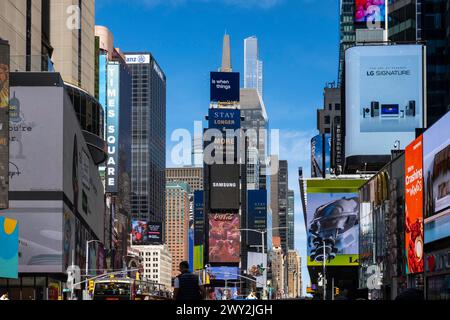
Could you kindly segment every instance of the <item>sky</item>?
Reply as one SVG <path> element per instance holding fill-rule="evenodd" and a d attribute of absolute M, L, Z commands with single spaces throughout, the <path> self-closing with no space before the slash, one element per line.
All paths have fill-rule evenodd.
<path fill-rule="evenodd" d="M 96 24 L 108 27 L 114 35 L 115 45 L 123 51 L 150 51 L 157 60 L 167 77 L 167 166 L 173 166 L 170 156 L 175 142 L 171 140 L 172 131 L 181 128 L 193 131 L 195 121 L 203 121 L 209 106 L 209 73 L 220 68 L 223 36 L 226 32 L 231 36 L 232 71 L 241 72 L 241 87 L 243 87 L 244 38 L 254 35 L 259 39 L 260 59 L 264 62 L 264 100 L 268 115 L 270 129 L 280 129 L 280 159 L 287 160 L 289 165 L 289 188 L 295 191 L 296 214 L 295 218 L 296 232 L 295 246 L 302 256 L 303 290 L 309 283 L 306 265 L 306 238 L 298 182 L 298 167 L 303 166 L 305 176 L 310 176 L 310 140 L 317 132 L 316 109 L 323 107 L 323 89 L 326 83 L 336 80 L 338 71 L 339 43 L 338 1 L 334 0 L 116 0 L 96 0 Z"/>

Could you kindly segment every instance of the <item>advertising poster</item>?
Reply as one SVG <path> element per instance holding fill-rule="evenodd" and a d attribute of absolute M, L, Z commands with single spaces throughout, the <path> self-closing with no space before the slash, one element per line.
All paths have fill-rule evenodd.
<path fill-rule="evenodd" d="M 423 140 L 422 136 L 406 147 L 405 154 L 405 220 L 406 224 L 405 229 L 405 242 L 407 257 L 407 273 L 411 274 L 424 272 L 424 234 L 423 211 Z"/>
<path fill-rule="evenodd" d="M 235 164 L 225 165 L 210 165 L 210 181 L 211 185 L 210 198 L 210 205 L 212 210 L 238 210 L 240 203 L 240 196 L 239 198 L 240 190 L 239 186 L 240 170 L 240 165 Z"/>
<path fill-rule="evenodd" d="M 358 266 L 359 254 L 359 215 L 360 207 L 358 189 L 365 182 L 362 180 L 347 180 L 343 181 L 331 180 L 308 180 L 307 183 L 307 246 L 308 266 L 322 266 L 324 257 L 324 247 L 325 251 L 326 266 Z"/>
<path fill-rule="evenodd" d="M 213 289 L 215 290 L 210 292 L 209 293 L 208 300 L 233 300 L 237 295 L 238 291 L 236 287 L 231 287 L 223 288 L 217 287 Z"/>
<path fill-rule="evenodd" d="M 132 245 L 147 245 L 150 243 L 149 232 L 150 232 L 149 227 L 149 223 L 146 221 L 137 220 L 133 220 L 132 223 Z"/>
<path fill-rule="evenodd" d="M 209 214 L 209 263 L 239 263 L 240 259 L 240 222 L 239 215 L 235 214 Z"/>
<path fill-rule="evenodd" d="M 254 252 L 248 252 L 248 264 L 247 273 L 251 276 L 255 277 L 257 282 L 256 285 L 257 288 L 262 288 L 267 281 L 267 254 L 258 253 Z"/>
<path fill-rule="evenodd" d="M 355 0 L 355 22 L 384 22 L 386 13 L 386 0 Z"/>
<path fill-rule="evenodd" d="M 239 268 L 237 267 L 208 267 L 206 271 L 210 281 L 219 280 L 237 280 L 238 278 L 239 272 Z"/>
<path fill-rule="evenodd" d="M 195 191 L 194 194 L 194 245 L 197 246 L 204 245 L 205 237 L 204 238 L 205 233 L 204 226 L 205 221 L 204 221 L 203 198 L 203 191 Z"/>
<path fill-rule="evenodd" d="M 211 72 L 210 79 L 210 102 L 240 102 L 240 74 L 236 72 Z"/>
<path fill-rule="evenodd" d="M 194 248 L 194 271 L 202 270 L 204 266 L 204 245 L 195 245 Z"/>
<path fill-rule="evenodd" d="M 415 139 L 415 128 L 423 128 L 424 118 L 424 108 L 423 101 L 424 97 L 423 56 L 423 45 L 385 45 L 381 46 L 358 46 L 346 49 L 346 142 L 345 147 L 346 157 L 358 155 L 389 155 L 395 144 L 398 140 L 403 148 Z"/>
<path fill-rule="evenodd" d="M 332 139 L 331 134 L 325 134 L 324 137 L 325 141 L 324 143 L 325 159 L 324 164 L 325 176 L 329 174 L 330 174 L 331 164 L 331 157 Z"/>
<path fill-rule="evenodd" d="M 248 190 L 247 195 L 247 228 L 250 229 L 257 230 L 266 231 L 267 227 L 267 190 Z M 261 246 L 262 242 L 261 235 L 256 232 L 247 232 L 247 244 L 250 246 Z M 264 236 L 266 237 L 266 233 Z M 265 243 L 267 245 L 266 240 Z"/>
<path fill-rule="evenodd" d="M 148 223 L 148 243 L 152 245 L 162 244 L 163 241 L 162 240 L 163 235 L 162 234 L 162 223 L 156 223 L 150 222 L 152 223 Z"/>
<path fill-rule="evenodd" d="M 19 225 L 17 220 L 12 219 L 1 216 L 0 217 L 0 278 L 4 278 L 17 279 L 18 277 L 19 253 L 18 254 L 19 240 Z"/>
<path fill-rule="evenodd" d="M 1 40 L 0 41 L 0 209 L 5 209 L 9 207 L 8 201 L 9 181 L 9 114 L 10 84 L 9 78 L 10 74 L 9 66 L 10 54 L 9 45 Z"/>
<path fill-rule="evenodd" d="M 323 156 L 324 152 L 323 137 L 322 135 L 318 135 L 311 139 L 311 177 L 315 178 L 318 177 L 323 177 L 324 175 L 324 158 Z"/>
<path fill-rule="evenodd" d="M 208 122 L 209 120 L 209 128 L 212 128 L 222 130 L 232 129 L 235 130 L 240 129 L 241 125 L 241 111 L 238 109 L 209 109 Z"/>
<path fill-rule="evenodd" d="M 450 137 L 447 133 L 450 126 L 450 113 L 448 113 L 425 132 L 423 137 L 424 141 L 424 157 L 425 211 L 425 244 L 450 236 Z"/>

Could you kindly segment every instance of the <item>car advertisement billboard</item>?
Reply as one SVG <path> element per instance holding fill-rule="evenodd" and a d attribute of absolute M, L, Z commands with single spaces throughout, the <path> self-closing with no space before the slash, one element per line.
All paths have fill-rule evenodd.
<path fill-rule="evenodd" d="M 204 220 L 204 212 L 203 207 L 204 209 L 203 200 L 203 191 L 195 191 L 194 194 L 194 246 L 203 245 L 205 240 L 204 233 L 205 235 L 204 225 L 205 221 Z"/>
<path fill-rule="evenodd" d="M 424 120 L 424 68 L 423 57 L 424 47 L 420 45 L 383 45 L 381 46 L 358 46 L 347 49 L 345 55 L 346 73 L 345 152 L 347 157 L 361 155 L 389 155 L 395 144 L 399 142 L 401 147 L 410 144 L 415 138 L 415 128 L 423 128 Z"/>
<path fill-rule="evenodd" d="M 247 274 L 255 278 L 257 282 L 256 285 L 257 288 L 262 288 L 267 281 L 267 254 L 258 253 L 254 252 L 248 252 L 247 269 Z"/>
<path fill-rule="evenodd" d="M 384 22 L 386 19 L 386 0 L 355 0 L 355 22 Z"/>
<path fill-rule="evenodd" d="M 248 190 L 247 195 L 247 228 L 255 230 L 266 231 L 267 227 L 267 190 Z M 261 235 L 258 233 L 253 231 L 247 232 L 247 245 L 252 246 L 261 246 L 262 242 Z M 267 245 L 266 240 L 264 245 Z M 266 234 L 263 235 L 266 237 Z"/>
<path fill-rule="evenodd" d="M 450 137 L 447 133 L 450 126 L 450 113 L 449 112 L 425 132 L 423 137 L 424 143 L 424 173 L 425 195 L 425 244 L 434 241 L 450 236 Z"/>
<path fill-rule="evenodd" d="M 217 129 L 222 130 L 231 129 L 235 130 L 240 129 L 241 125 L 241 111 L 238 109 L 219 109 L 209 109 L 209 113 L 208 117 L 209 127 L 211 129 Z"/>
<path fill-rule="evenodd" d="M 19 225 L 17 220 L 11 219 L 0 215 L 0 248 L 1 246 L 0 255 L 0 278 L 4 278 L 17 279 L 18 277 L 19 254 L 18 250 L 19 244 Z"/>
<path fill-rule="evenodd" d="M 0 209 L 5 209 L 9 207 L 8 201 L 9 183 L 9 138 L 10 128 L 9 130 L 10 104 L 10 83 L 9 79 L 10 73 L 9 66 L 10 54 L 9 45 L 1 40 L 0 41 Z"/>
<path fill-rule="evenodd" d="M 211 72 L 210 77 L 210 102 L 240 102 L 240 74 L 236 72 Z"/>
<path fill-rule="evenodd" d="M 210 267 L 206 269 L 207 276 L 208 276 L 210 281 L 219 280 L 237 280 L 238 278 L 239 272 L 239 268 L 237 267 L 227 267 L 223 266 L 221 267 Z"/>
<path fill-rule="evenodd" d="M 324 177 L 324 149 L 323 136 L 321 135 L 317 135 L 311 139 L 311 177 Z"/>
<path fill-rule="evenodd" d="M 359 212 L 360 208 L 358 191 L 364 181 L 360 180 L 316 180 L 312 179 L 307 181 L 307 211 L 306 216 L 307 238 L 307 246 L 308 266 L 322 266 L 323 262 L 325 247 L 325 253 L 326 265 L 331 266 L 358 266 L 359 252 Z"/>
<path fill-rule="evenodd" d="M 406 147 L 405 152 L 405 236 L 405 246 L 407 261 L 407 273 L 411 274 L 423 272 L 424 266 L 424 236 L 423 232 L 424 228 L 423 215 L 423 138 L 421 136 L 412 143 Z"/>
<path fill-rule="evenodd" d="M 240 259 L 240 220 L 238 214 L 209 214 L 209 263 L 239 263 Z"/>
<path fill-rule="evenodd" d="M 236 164 L 225 164 L 221 165 L 210 165 L 210 207 L 214 210 L 239 210 L 240 200 L 239 194 L 240 192 L 239 184 L 240 172 L 240 166 Z"/>

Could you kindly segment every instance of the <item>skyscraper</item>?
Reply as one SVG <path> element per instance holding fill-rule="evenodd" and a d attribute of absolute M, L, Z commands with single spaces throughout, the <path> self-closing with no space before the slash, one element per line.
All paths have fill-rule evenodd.
<path fill-rule="evenodd" d="M 188 184 L 184 182 L 168 182 L 166 185 L 166 209 L 167 207 L 165 226 L 165 241 L 172 256 L 172 277 L 178 276 L 179 270 L 178 270 L 180 262 L 188 260 L 189 248 L 188 234 L 189 226 L 189 198 L 190 188 Z"/>
<path fill-rule="evenodd" d="M 341 84 L 343 79 L 344 68 L 345 50 L 355 44 L 356 39 L 355 24 L 354 25 L 355 17 L 355 0 L 340 0 L 339 3 L 340 27 L 340 38 L 339 59 L 338 82 L 338 88 Z"/>
<path fill-rule="evenodd" d="M 132 73 L 132 185 L 131 189 L 132 195 L 132 214 L 133 218 L 146 220 L 154 222 L 163 222 L 165 211 L 165 166 L 166 144 L 166 76 L 152 55 L 147 52 L 125 53 L 127 63 Z"/>
<path fill-rule="evenodd" d="M 259 51 L 258 40 L 256 36 L 252 36 L 245 39 L 244 42 L 244 88 L 252 88 L 257 89 L 258 93 L 263 97 L 263 63 L 260 59 L 259 55 Z"/>
<path fill-rule="evenodd" d="M 222 62 L 221 72 L 232 72 L 231 55 L 230 35 L 226 34 L 224 36 L 223 43 Z"/>
<path fill-rule="evenodd" d="M 272 156 L 272 163 L 278 161 L 278 170 L 275 174 L 271 175 L 270 192 L 270 205 L 272 213 L 273 225 L 274 228 L 280 228 L 273 231 L 273 238 L 280 237 L 280 245 L 285 255 L 288 251 L 288 232 L 287 228 L 288 198 L 288 164 L 286 160 L 278 160 L 277 156 Z"/>

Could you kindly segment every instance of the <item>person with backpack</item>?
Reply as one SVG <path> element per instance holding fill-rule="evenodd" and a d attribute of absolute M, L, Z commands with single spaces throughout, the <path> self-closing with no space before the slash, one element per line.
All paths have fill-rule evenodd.
<path fill-rule="evenodd" d="M 180 275 L 175 278 L 174 287 L 174 300 L 203 300 L 205 295 L 205 291 L 202 284 L 200 278 L 196 275 L 190 272 L 189 263 L 186 261 L 184 261 L 179 264 Z"/>

